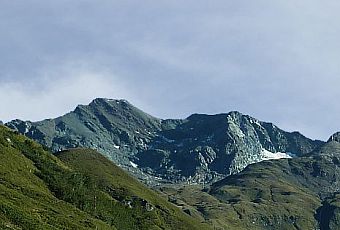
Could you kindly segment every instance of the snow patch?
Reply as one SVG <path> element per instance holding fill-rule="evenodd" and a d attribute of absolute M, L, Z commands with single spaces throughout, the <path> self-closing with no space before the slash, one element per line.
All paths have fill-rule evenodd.
<path fill-rule="evenodd" d="M 138 166 L 138 165 L 130 161 L 130 164 L 135 168 L 139 167 Z"/>
<path fill-rule="evenodd" d="M 289 153 L 276 152 L 274 153 L 267 150 L 263 148 L 262 147 L 261 154 L 262 160 L 268 160 L 277 159 L 288 158 L 292 158 L 296 156 L 295 154 Z"/>
<path fill-rule="evenodd" d="M 120 146 L 116 145 L 112 146 L 117 149 L 120 149 Z"/>

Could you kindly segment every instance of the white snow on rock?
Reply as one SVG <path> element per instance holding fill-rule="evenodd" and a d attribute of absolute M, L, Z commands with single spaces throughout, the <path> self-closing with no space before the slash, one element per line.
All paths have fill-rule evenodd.
<path fill-rule="evenodd" d="M 270 160 L 274 159 L 289 158 L 295 157 L 296 155 L 291 153 L 287 153 L 277 152 L 274 153 L 267 150 L 263 148 L 262 147 L 261 154 L 262 160 Z"/>
<path fill-rule="evenodd" d="M 138 165 L 130 161 L 130 164 L 135 168 L 139 167 L 138 166 Z"/>
<path fill-rule="evenodd" d="M 116 145 L 112 146 L 117 149 L 120 149 L 120 146 Z"/>

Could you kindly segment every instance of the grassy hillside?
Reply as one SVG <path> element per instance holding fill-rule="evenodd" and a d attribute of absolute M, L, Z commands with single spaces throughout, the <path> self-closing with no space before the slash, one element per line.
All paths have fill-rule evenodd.
<path fill-rule="evenodd" d="M 280 160 L 264 162 L 257 164 L 251 165 L 243 172 L 236 176 L 232 176 L 221 181 L 213 185 L 210 194 L 229 206 L 233 211 L 235 215 L 235 221 L 241 225 L 244 229 L 252 226 L 253 229 L 317 229 L 318 223 L 315 217 L 316 211 L 321 205 L 321 201 L 317 193 L 300 183 L 298 177 L 295 173 L 300 173 L 304 180 L 310 180 L 305 184 L 309 184 L 313 180 L 308 178 L 309 173 L 306 168 L 303 168 L 305 163 L 308 164 L 309 160 L 301 161 L 293 159 L 293 161 L 284 159 Z M 294 170 L 300 170 L 299 172 Z"/>
<path fill-rule="evenodd" d="M 0 229 L 130 229 L 209 229 L 182 212 L 155 193 L 148 189 L 132 178 L 99 154 L 91 150 L 82 150 L 78 149 L 60 153 L 57 158 L 45 150 L 38 144 L 1 126 L 0 133 Z"/>
<path fill-rule="evenodd" d="M 50 167 L 58 170 L 55 175 L 62 172 L 66 174 L 72 172 L 63 163 L 42 149 L 42 147 L 22 136 L 17 135 L 5 128 L 1 126 L 0 131 L 0 229 L 39 229 L 43 230 L 54 229 L 116 229 L 108 224 L 95 218 L 72 205 L 64 201 L 57 198 L 50 189 L 47 180 L 54 180 L 53 175 L 42 175 L 47 170 L 46 167 Z M 35 161 L 31 160 L 36 156 Z"/>
<path fill-rule="evenodd" d="M 319 155 L 301 158 L 266 161 L 248 166 L 244 171 L 236 175 L 230 176 L 214 184 L 208 189 L 203 189 L 202 186 L 166 187 L 161 188 L 161 191 L 168 195 L 170 201 L 182 207 L 185 211 L 193 216 L 204 219 L 217 229 L 290 229 L 315 229 L 328 230 L 339 229 L 340 217 L 340 195 L 339 191 L 340 171 L 340 162 L 334 153 L 333 149 L 328 146 L 333 152 L 332 157 Z"/>
<path fill-rule="evenodd" d="M 86 209 L 89 213 L 93 213 L 100 216 L 108 222 L 114 221 L 116 216 L 121 217 L 115 225 L 120 229 L 153 229 L 149 226 L 157 225 L 156 229 L 208 229 L 208 226 L 200 225 L 190 217 L 171 204 L 166 200 L 162 198 L 155 192 L 147 188 L 122 170 L 100 154 L 92 150 L 74 149 L 59 153 L 57 156 L 70 167 L 81 173 L 91 180 L 89 183 L 94 183 L 91 191 L 87 189 L 86 193 L 95 194 L 96 199 L 86 198 L 81 200 L 87 200 L 89 203 Z M 80 196 L 78 193 L 75 199 Z"/>

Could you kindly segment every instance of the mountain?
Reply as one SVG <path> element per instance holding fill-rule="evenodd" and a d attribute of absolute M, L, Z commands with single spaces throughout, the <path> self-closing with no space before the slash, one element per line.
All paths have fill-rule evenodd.
<path fill-rule="evenodd" d="M 82 147 L 95 149 L 119 165 L 147 183 L 197 182 L 202 183 L 211 182 L 239 172 L 249 165 L 263 160 L 301 156 L 313 151 L 321 146 L 324 142 L 309 139 L 297 132 L 288 133 L 269 123 L 263 122 L 235 111 L 230 113 L 213 115 L 194 114 L 185 119 L 168 119 L 164 120 L 153 117 L 145 113 L 124 100 L 115 100 L 99 98 L 94 100 L 88 105 L 80 105 L 73 111 L 61 117 L 36 122 L 13 120 L 5 125 L 37 141 L 55 152 L 69 148 Z"/>
<path fill-rule="evenodd" d="M 338 159 L 340 155 L 340 132 L 337 132 L 330 137 L 326 143 L 317 148 L 312 152 L 308 155 L 319 155 L 330 160 L 333 160 L 336 165 L 338 163 Z"/>
<path fill-rule="evenodd" d="M 43 145 L 48 147 L 51 151 L 56 152 L 71 148 L 82 147 L 94 149 L 98 151 L 120 166 L 130 171 L 140 178 L 148 178 L 148 175 L 143 173 L 130 162 L 130 158 L 138 152 L 146 148 L 146 143 L 150 141 L 156 134 L 154 133 L 160 130 L 161 123 L 159 119 L 154 118 L 136 108 L 124 100 L 95 99 L 88 105 L 78 105 L 75 110 L 63 116 L 38 122 L 34 122 L 15 120 L 5 124 L 9 127 L 37 141 Z"/>
<path fill-rule="evenodd" d="M 39 144 L 0 125 L 0 229 L 40 229 L 44 230 L 55 229 L 188 229 L 211 229 L 206 225 L 202 224 L 186 214 L 164 199 L 157 193 L 147 188 L 122 170 L 96 151 L 87 149 L 73 149 L 57 153 L 56 156 L 46 150 Z"/>
<path fill-rule="evenodd" d="M 217 229 L 308 229 L 335 230 L 339 229 L 340 223 L 340 140 L 333 135 L 328 142 L 312 153 L 306 156 L 296 158 L 265 161 L 247 166 L 242 172 L 227 177 L 203 189 L 201 186 L 165 187 L 159 189 L 168 196 L 170 201 L 183 208 L 188 213 L 197 218 L 202 218 L 209 222 Z"/>

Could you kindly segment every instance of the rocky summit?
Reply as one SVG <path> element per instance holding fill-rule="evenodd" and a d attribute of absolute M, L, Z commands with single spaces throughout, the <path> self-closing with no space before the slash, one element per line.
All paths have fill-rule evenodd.
<path fill-rule="evenodd" d="M 177 182 L 204 183 L 212 182 L 241 171 L 250 164 L 265 160 L 283 158 L 293 158 L 297 156 L 302 156 L 321 148 L 324 142 L 310 139 L 297 132 L 286 132 L 271 123 L 263 122 L 235 111 L 229 113 L 213 115 L 194 114 L 185 119 L 158 119 L 138 109 L 125 100 L 116 100 L 100 98 L 94 100 L 88 105 L 80 105 L 73 111 L 61 117 L 35 122 L 16 120 L 6 123 L 7 126 L 37 141 L 55 152 L 76 147 L 85 147 L 94 149 L 147 183 L 173 183 Z M 337 139 L 338 135 L 332 139 Z"/>

